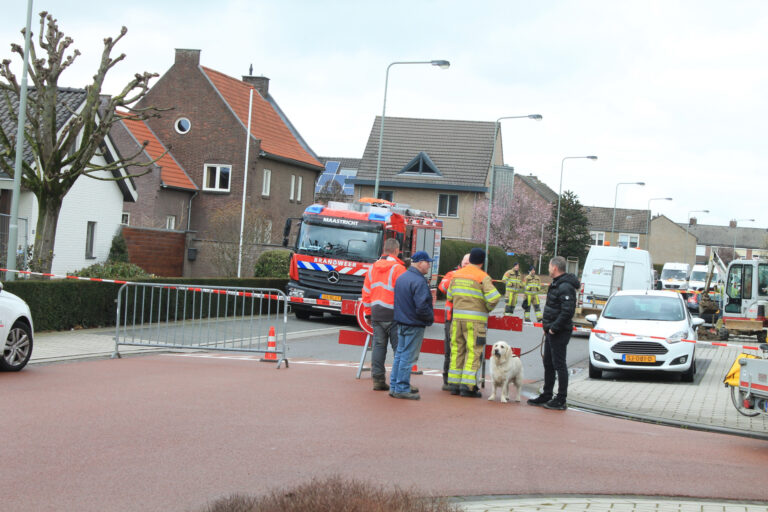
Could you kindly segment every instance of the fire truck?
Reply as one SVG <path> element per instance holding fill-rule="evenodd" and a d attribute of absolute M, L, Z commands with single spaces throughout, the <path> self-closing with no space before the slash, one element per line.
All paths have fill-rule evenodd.
<path fill-rule="evenodd" d="M 307 319 L 313 314 L 321 315 L 325 312 L 352 315 L 353 311 L 342 310 L 342 301 L 357 301 L 361 296 L 365 276 L 373 263 L 381 256 L 384 240 L 394 237 L 400 242 L 403 260 L 409 258 L 412 253 L 422 250 L 428 252 L 434 260 L 427 277 L 432 288 L 436 288 L 443 222 L 430 213 L 380 199 L 364 198 L 354 203 L 331 202 L 327 205 L 315 204 L 307 207 L 299 222 L 295 243 L 292 248 L 287 293 L 294 312 L 299 319 Z M 283 245 L 288 247 L 293 219 L 287 219 L 284 231 Z"/>

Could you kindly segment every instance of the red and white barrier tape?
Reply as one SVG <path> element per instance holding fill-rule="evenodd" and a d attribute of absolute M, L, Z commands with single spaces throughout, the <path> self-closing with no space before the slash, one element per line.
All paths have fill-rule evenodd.
<path fill-rule="evenodd" d="M 586 329 L 574 327 L 573 329 L 582 332 L 587 332 L 601 334 L 607 334 L 616 336 L 631 337 L 640 337 L 654 340 L 667 341 L 670 339 L 666 337 L 619 332 L 615 332 L 598 329 Z M 682 339 L 676 341 L 697 344 L 722 347 L 731 347 L 750 350 L 761 350 L 758 346 L 743 345 L 737 344 L 718 342 L 710 342 L 698 340 L 694 340 L 682 338 Z M 534 323 L 533 327 L 543 327 L 543 323 Z"/>

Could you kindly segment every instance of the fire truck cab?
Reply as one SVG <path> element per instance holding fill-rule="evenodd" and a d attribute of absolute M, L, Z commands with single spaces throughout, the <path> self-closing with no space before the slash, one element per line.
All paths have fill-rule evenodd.
<path fill-rule="evenodd" d="M 312 314 L 342 314 L 342 301 L 360 299 L 365 276 L 370 267 L 381 255 L 384 239 L 395 238 L 400 242 L 403 260 L 409 258 L 412 253 L 421 250 L 427 251 L 434 260 L 428 278 L 432 287 L 436 286 L 443 224 L 430 213 L 386 201 L 364 198 L 355 203 L 329 202 L 328 206 L 315 204 L 308 207 L 300 220 L 290 263 L 290 279 L 286 290 L 294 312 L 299 319 L 306 319 Z M 288 246 L 292 219 L 287 219 L 283 246 Z"/>

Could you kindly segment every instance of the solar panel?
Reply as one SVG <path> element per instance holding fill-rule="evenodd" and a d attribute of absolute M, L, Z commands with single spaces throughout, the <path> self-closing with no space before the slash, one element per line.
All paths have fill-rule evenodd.
<path fill-rule="evenodd" d="M 340 162 L 336 161 L 328 161 L 325 165 L 325 169 L 323 174 L 336 174 L 337 171 L 340 165 Z"/>
<path fill-rule="evenodd" d="M 357 176 L 358 170 L 356 169 L 347 168 L 343 168 L 339 170 L 338 174 L 346 176 L 355 177 Z"/>
<path fill-rule="evenodd" d="M 354 193 L 354 185 L 351 183 L 346 183 L 346 181 L 343 187 L 343 191 L 345 195 L 353 195 Z"/>
<path fill-rule="evenodd" d="M 323 173 L 319 177 L 316 185 L 315 192 L 315 193 L 319 193 L 328 182 L 333 179 L 335 175 Z"/>

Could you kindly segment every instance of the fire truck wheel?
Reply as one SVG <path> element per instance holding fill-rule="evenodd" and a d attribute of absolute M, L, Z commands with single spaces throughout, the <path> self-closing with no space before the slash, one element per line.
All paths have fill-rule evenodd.
<path fill-rule="evenodd" d="M 307 320 L 309 319 L 311 314 L 309 310 L 299 309 L 294 309 L 294 313 L 297 319 L 303 320 Z"/>

